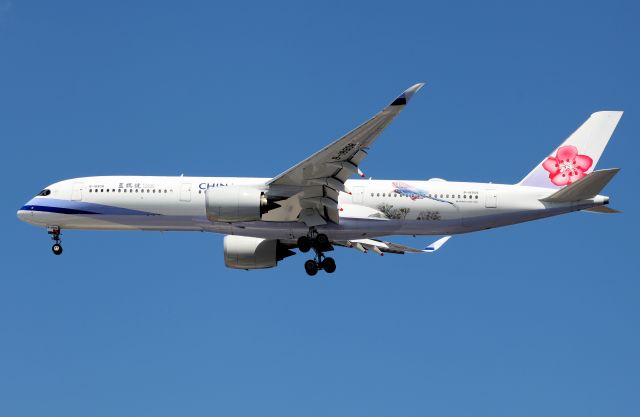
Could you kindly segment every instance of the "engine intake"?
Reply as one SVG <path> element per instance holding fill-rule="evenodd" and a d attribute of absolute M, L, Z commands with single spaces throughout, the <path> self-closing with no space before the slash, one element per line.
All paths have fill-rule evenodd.
<path fill-rule="evenodd" d="M 226 267 L 236 269 L 256 269 L 271 268 L 277 266 L 278 261 L 295 254 L 284 245 L 277 240 L 269 240 L 260 238 L 230 235 L 224 237 L 224 262 Z"/>
<path fill-rule="evenodd" d="M 261 219 L 261 215 L 271 208 L 268 199 L 261 190 L 255 188 L 242 186 L 230 186 L 224 187 L 209 188 L 206 192 L 205 197 L 205 205 L 207 218 L 211 221 L 226 222 L 257 221 Z"/>

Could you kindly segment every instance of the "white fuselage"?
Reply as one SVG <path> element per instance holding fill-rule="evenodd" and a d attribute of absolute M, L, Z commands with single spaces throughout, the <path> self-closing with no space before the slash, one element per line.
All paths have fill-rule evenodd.
<path fill-rule="evenodd" d="M 293 240 L 308 233 L 308 226 L 296 221 L 257 221 L 233 223 L 212 222 L 207 217 L 205 207 L 206 189 L 237 185 L 255 187 L 269 192 L 267 185 L 269 178 L 117 176 L 79 178 L 62 181 L 47 187 L 48 195 L 34 197 L 18 211 L 18 218 L 35 225 L 65 229 L 183 231 L 202 231 L 276 239 Z M 456 234 L 513 224 L 583 209 L 608 203 L 608 197 L 598 196 L 591 199 L 573 203 L 551 203 L 539 201 L 556 191 L 552 189 L 513 185 L 455 182 L 433 179 L 428 181 L 366 180 L 348 180 L 345 185 L 348 193 L 340 192 L 338 204 L 340 217 L 339 224 L 331 223 L 316 227 L 333 239 L 352 239 L 390 235 L 427 235 Z"/>

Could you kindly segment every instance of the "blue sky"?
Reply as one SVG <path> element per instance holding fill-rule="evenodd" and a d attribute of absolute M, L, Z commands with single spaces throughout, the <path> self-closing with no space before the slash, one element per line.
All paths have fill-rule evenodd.
<path fill-rule="evenodd" d="M 639 92 L 638 9 L 636 2 L 291 2 L 109 2 L 0 0 L 0 134 L 3 178 L 0 301 L 0 416 L 387 416 L 636 416 L 640 387 L 640 285 L 636 266 L 638 221 Z M 605 190 L 622 215 L 609 216 L 581 213 L 453 238 L 438 254 L 427 256 L 372 256 L 344 250 L 336 252 L 337 274 L 310 279 L 303 273 L 304 254 L 289 258 L 274 270 L 244 272 L 223 268 L 221 235 L 74 231 L 64 233 L 64 256 L 53 257 L 45 231 L 17 221 L 15 211 L 45 185 L 70 177 L 108 174 L 274 176 L 371 116 L 407 87 L 422 80 L 428 84 L 380 138 L 361 168 L 375 178 L 516 182 L 594 111 L 622 109 L 626 113 L 598 166 L 624 169 Z M 418 247 L 433 240 L 428 237 L 394 239 Z"/>

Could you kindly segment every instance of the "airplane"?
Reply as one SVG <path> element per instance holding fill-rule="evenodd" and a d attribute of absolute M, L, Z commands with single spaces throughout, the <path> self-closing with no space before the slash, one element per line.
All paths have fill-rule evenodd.
<path fill-rule="evenodd" d="M 49 185 L 18 209 L 17 216 L 22 221 L 46 228 L 54 242 L 52 250 L 55 255 L 62 254 L 61 233 L 62 229 L 169 231 L 202 231 L 224 234 L 224 264 L 230 268 L 249 270 L 276 267 L 280 261 L 294 254 L 295 248 L 303 254 L 313 250 L 314 257 L 304 263 L 305 272 L 312 277 L 321 270 L 332 274 L 336 269 L 336 262 L 325 254 L 339 247 L 380 254 L 431 253 L 437 251 L 453 235 L 511 225 L 577 211 L 615 213 L 619 212 L 607 206 L 610 197 L 598 194 L 618 172 L 618 168 L 595 170 L 596 165 L 623 113 L 619 111 L 600 111 L 592 114 L 581 126 L 516 184 L 456 182 L 435 178 L 427 180 L 391 180 L 349 179 L 352 175 L 365 176 L 359 168 L 376 139 L 424 85 L 420 83 L 410 87 L 372 118 L 301 162 L 273 178 L 158 176 L 101 176 L 68 179 Z M 445 235 L 422 250 L 382 240 L 391 235 Z"/>

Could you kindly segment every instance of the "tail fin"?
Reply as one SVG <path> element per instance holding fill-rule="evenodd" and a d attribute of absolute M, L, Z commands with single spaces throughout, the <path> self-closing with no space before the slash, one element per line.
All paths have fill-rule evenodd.
<path fill-rule="evenodd" d="M 571 184 L 584 177 L 595 169 L 596 165 L 617 125 L 623 113 L 622 111 L 601 111 L 592 114 L 589 119 L 585 122 L 556 149 L 530 172 L 518 185 L 552 188 L 558 188 Z"/>

